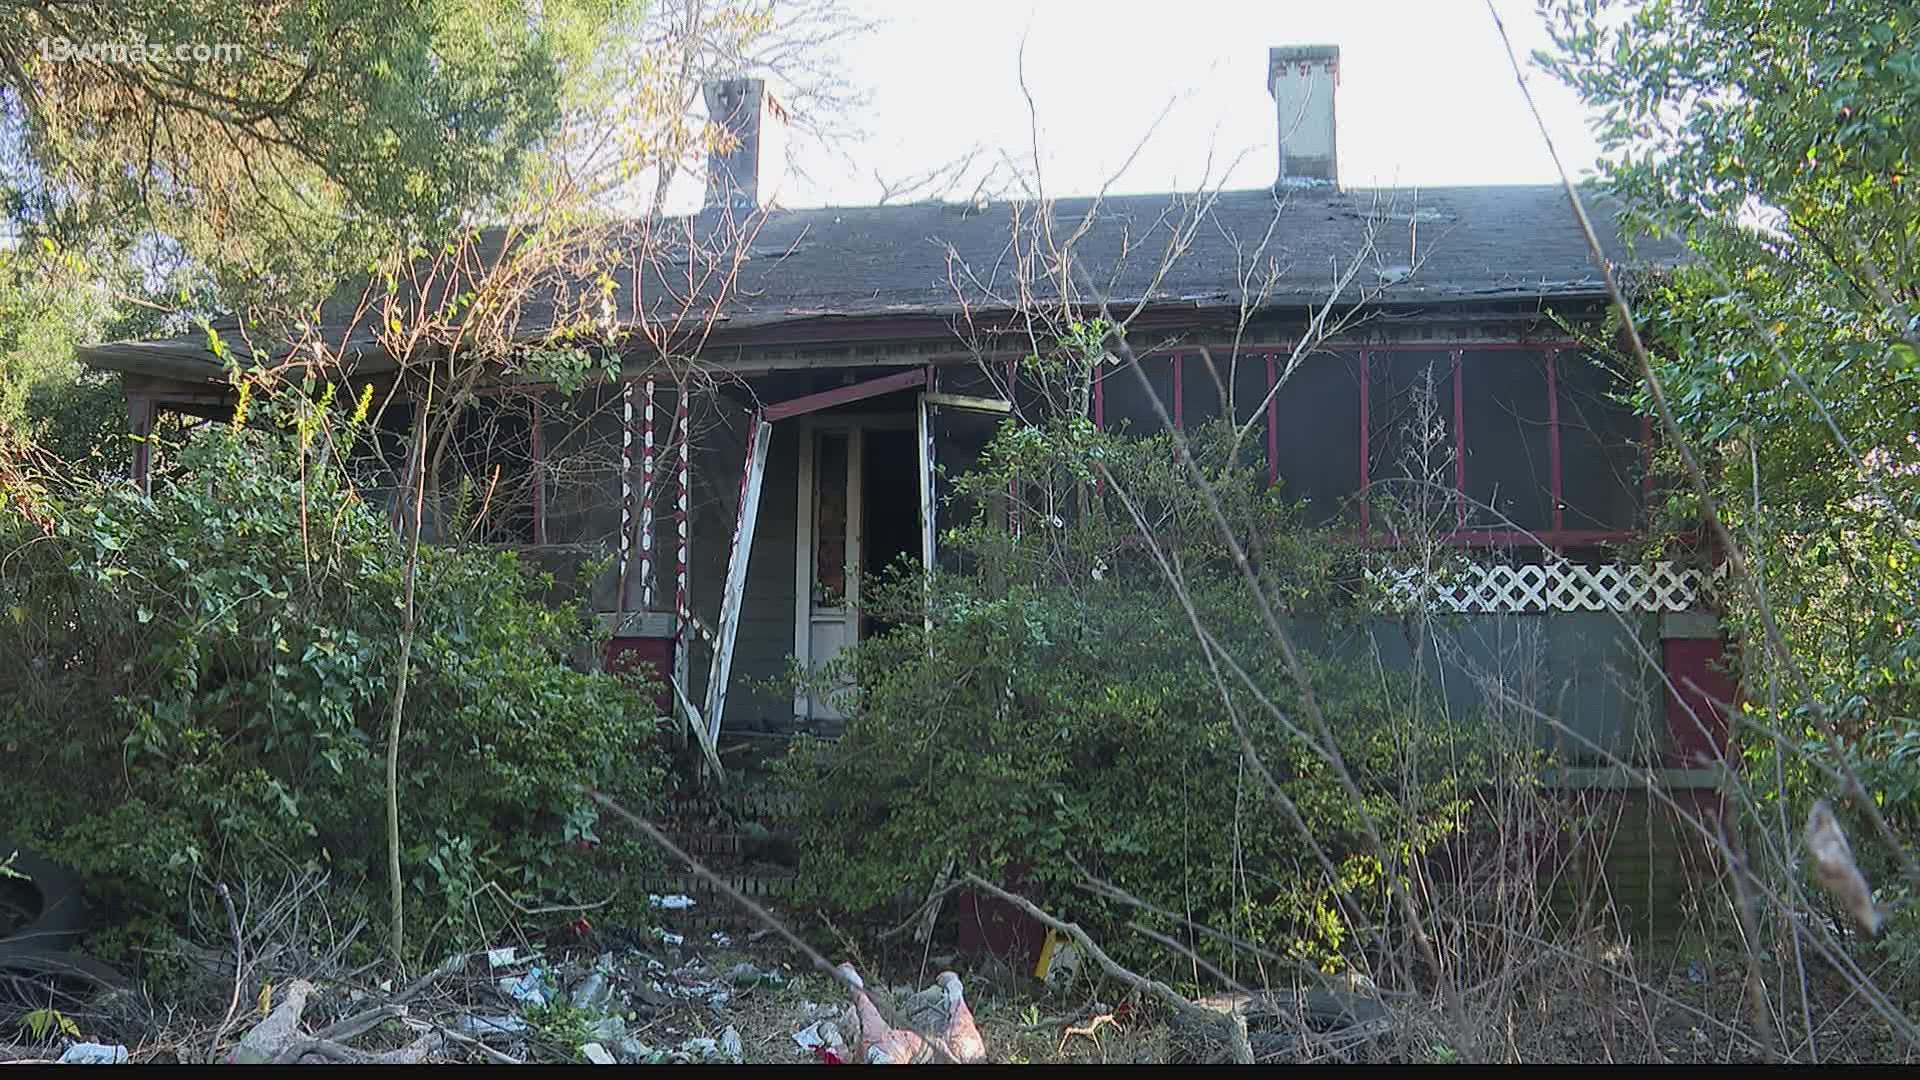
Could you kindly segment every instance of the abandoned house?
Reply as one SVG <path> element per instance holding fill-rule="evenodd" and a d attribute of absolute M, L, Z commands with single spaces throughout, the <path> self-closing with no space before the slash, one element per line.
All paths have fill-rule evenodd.
<path fill-rule="evenodd" d="M 1651 430 L 1619 396 L 1629 387 L 1566 329 L 1600 327 L 1607 296 L 1565 193 L 1558 185 L 1391 190 L 1345 189 L 1336 174 L 1337 47 L 1273 48 L 1266 82 L 1279 143 L 1276 183 L 1256 190 L 1031 202 L 966 202 L 791 210 L 766 205 L 776 109 L 759 80 L 734 79 L 708 87 L 709 110 L 735 137 L 712 157 L 705 210 L 658 226 L 693 247 L 727 221 L 738 240 L 736 281 L 711 310 L 680 315 L 700 324 L 697 383 L 642 344 L 619 357 L 619 374 L 572 393 L 505 380 L 462 416 L 437 486 L 468 482 L 467 537 L 522 548 L 556 568 L 603 556 L 612 566 L 587 588 L 618 663 L 649 660 L 673 678 L 673 707 L 710 735 L 831 730 L 834 702 L 762 689 L 792 661 L 815 668 L 874 628 L 860 614 L 860 580 L 902 558 L 937 561 L 949 513 L 941 479 L 966 466 L 1003 418 L 1031 406 L 1009 361 L 1022 347 L 993 340 L 1051 279 L 1048 244 L 1068 235 L 1089 296 L 1136 315 L 1141 367 L 1173 424 L 1193 427 L 1232 407 L 1263 447 L 1268 479 L 1373 543 L 1395 540 L 1369 516 L 1369 487 L 1398 469 L 1414 395 L 1438 402 L 1460 500 L 1446 542 L 1469 553 L 1475 569 L 1427 598 L 1450 613 L 1427 665 L 1451 702 L 1470 709 L 1485 691 L 1471 670 L 1508 670 L 1521 653 L 1534 674 L 1510 689 L 1559 714 L 1578 739 L 1539 730 L 1570 766 L 1565 783 L 1606 786 L 1614 757 L 1655 769 L 1672 788 L 1708 787 L 1721 729 L 1710 696 L 1728 697 L 1717 622 L 1701 608 L 1707 565 L 1649 559 L 1632 549 L 1655 505 Z M 147 432 L 158 409 L 218 416 L 232 407 L 227 375 L 202 336 L 90 346 L 85 363 L 121 373 L 134 433 Z M 1163 423 L 1131 372 L 1105 367 L 1086 404 L 1095 425 L 1153 432 Z M 1594 214 L 1609 256 L 1625 266 L 1663 253 L 1622 247 L 1602 203 Z M 1404 637 L 1385 615 L 1372 643 L 1391 662 L 1412 663 Z M 359 350 L 350 375 L 392 384 L 394 359 Z M 1341 331 L 1296 356 L 1330 308 L 1355 314 Z M 664 245 L 657 275 L 686 277 L 696 257 Z M 644 322 L 654 311 L 623 283 L 616 301 L 623 316 Z M 430 514 L 428 538 L 454 525 Z"/>

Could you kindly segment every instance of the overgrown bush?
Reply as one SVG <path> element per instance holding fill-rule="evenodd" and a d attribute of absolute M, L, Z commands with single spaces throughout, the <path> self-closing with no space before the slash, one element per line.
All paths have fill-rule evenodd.
<path fill-rule="evenodd" d="M 902 629 L 863 642 L 814 682 L 817 690 L 850 678 L 841 738 L 800 742 L 782 765 L 798 792 L 803 886 L 808 900 L 838 912 L 897 915 L 921 900 L 947 865 L 1012 884 L 1042 905 L 1094 928 L 1110 948 L 1141 963 L 1167 962 L 1168 951 L 1124 929 L 1128 919 L 1193 940 L 1164 917 L 1096 898 L 1081 887 L 1092 874 L 1153 905 L 1313 962 L 1335 964 L 1353 943 L 1351 914 L 1370 920 L 1384 912 L 1383 868 L 1362 835 L 1361 809 L 1341 787 L 1307 720 L 1295 685 L 1169 436 L 1137 439 L 1075 419 L 1003 425 L 974 471 L 954 483 L 964 523 L 943 537 L 951 562 L 930 583 L 931 629 L 922 629 L 922 579 L 916 566 L 878 592 Z M 1363 657 L 1308 657 L 1307 668 L 1335 740 L 1390 851 L 1403 859 L 1462 829 L 1473 751 L 1464 735 L 1424 709 L 1410 684 Z M 1349 543 L 1302 525 L 1300 508 L 1266 486 L 1224 430 L 1208 429 L 1193 446 L 1237 536 L 1252 538 L 1261 588 L 1297 629 L 1358 613 L 1363 603 Z M 1183 606 L 1121 500 L 1123 491 L 1180 577 L 1203 625 L 1246 674 L 1222 670 L 1248 738 L 1337 867 L 1330 880 L 1298 830 L 1262 789 Z M 1277 706 L 1285 722 L 1258 702 L 1253 688 Z M 1201 937 L 1202 955 L 1227 951 Z"/>
<path fill-rule="evenodd" d="M 256 403 L 253 430 L 211 424 L 177 450 L 149 499 L 126 483 L 79 480 L 15 454 L 0 480 L 0 613 L 0 771 L 0 831 L 77 867 L 118 918 L 180 925 L 197 884 L 275 880 L 306 867 L 329 873 L 331 918 L 383 926 L 385 724 L 396 674 L 405 551 L 390 522 L 353 489 L 342 466 L 356 427 L 333 439 L 314 408 L 274 431 L 257 430 L 269 409 Z M 507 552 L 422 548 L 416 634 L 402 739 L 400 808 L 410 945 L 426 954 L 498 928 L 511 903 L 603 901 L 644 854 L 630 841 L 599 843 L 594 806 L 578 790 L 586 784 L 643 806 L 661 777 L 650 694 L 569 664 L 588 632 L 577 614 L 542 604 L 543 582 Z"/>

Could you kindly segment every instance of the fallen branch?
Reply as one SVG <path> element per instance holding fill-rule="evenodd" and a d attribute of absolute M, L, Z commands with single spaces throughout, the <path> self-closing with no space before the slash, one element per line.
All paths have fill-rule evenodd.
<path fill-rule="evenodd" d="M 439 1050 L 445 1042 L 440 1031 L 428 1031 L 406 1047 L 384 1052 L 360 1051 L 333 1040 L 317 1038 L 305 1038 L 292 1041 L 272 1061 L 276 1064 L 298 1063 L 310 1055 L 321 1057 L 333 1062 L 352 1064 L 418 1064 Z"/>
<path fill-rule="evenodd" d="M 1096 1032 L 1104 1025 L 1117 1025 L 1117 1019 L 1110 1013 L 1102 1013 L 1091 1018 L 1090 1022 L 1082 1026 L 1069 1025 L 1065 1029 L 1055 1052 L 1056 1058 L 1062 1053 L 1071 1036 L 1084 1036 L 1094 1042 L 1097 1048 L 1102 1048 Z"/>
<path fill-rule="evenodd" d="M 477 1051 L 496 1064 L 519 1065 L 526 1062 L 488 1046 L 482 1041 L 435 1023 L 430 1025 L 432 1030 L 450 1041 Z"/>
<path fill-rule="evenodd" d="M 1051 929 L 1067 935 L 1101 966 L 1105 972 L 1131 988 L 1152 994 L 1166 1004 L 1179 1016 L 1202 1030 L 1216 1032 L 1228 1049 L 1232 1063 L 1253 1064 L 1254 1060 L 1247 1034 L 1240 1017 L 1199 1006 L 1160 981 L 1144 977 L 1118 964 L 1076 924 L 1056 918 L 1025 898 L 1000 888 L 974 874 L 968 874 L 966 880 L 972 885 L 1005 902 L 1012 904 Z"/>
<path fill-rule="evenodd" d="M 230 1001 L 222 1021 L 209 1043 L 208 1061 L 218 1060 L 218 1047 L 233 1023 L 239 1002 L 243 972 L 242 941 L 238 920 L 229 889 L 224 882 L 215 886 L 215 893 L 223 905 L 228 920 L 234 952 L 234 973 Z"/>

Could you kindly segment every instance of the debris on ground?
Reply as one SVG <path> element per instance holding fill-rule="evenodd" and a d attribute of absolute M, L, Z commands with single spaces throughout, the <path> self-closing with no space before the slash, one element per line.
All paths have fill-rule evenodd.
<path fill-rule="evenodd" d="M 512 1014 L 485 1014 L 463 1013 L 455 1018 L 451 1028 L 457 1033 L 485 1041 L 508 1041 L 525 1036 L 528 1031 L 527 1021 L 520 1016 Z"/>
<path fill-rule="evenodd" d="M 532 1006 L 544 1006 L 550 1001 L 551 995 L 545 983 L 543 969 L 535 967 L 520 976 L 501 977 L 498 984 L 501 992 L 515 1001 Z"/>
<path fill-rule="evenodd" d="M 793 1033 L 793 1040 L 802 1050 L 807 1051 L 829 1063 L 843 1063 L 848 1055 L 845 1040 L 838 1025 L 828 1020 L 818 1020 Z"/>
<path fill-rule="evenodd" d="M 117 1044 L 111 1045 L 89 1042 L 77 1042 L 68 1047 L 58 1060 L 58 1064 L 126 1064 L 130 1058 L 127 1046 Z"/>
<path fill-rule="evenodd" d="M 934 985 L 909 996 L 902 1011 L 909 1028 L 896 1028 L 888 1025 L 866 992 L 864 982 L 850 964 L 843 964 L 840 969 L 852 987 L 854 1015 L 851 1025 L 858 1033 L 859 1060 L 871 1064 L 896 1064 L 938 1062 L 977 1063 L 986 1060 L 986 1051 L 957 975 L 951 971 L 941 972 Z"/>
<path fill-rule="evenodd" d="M 603 1012 L 612 999 L 613 989 L 606 973 L 597 968 L 577 984 L 570 997 L 571 1005 L 575 1010 L 585 1012 Z M 604 962 L 611 964 L 610 956 Z"/>
<path fill-rule="evenodd" d="M 309 980 L 294 980 L 285 987 L 282 1001 L 244 1036 L 225 1060 L 237 1064 L 342 1063 L 357 1064 L 412 1064 L 421 1062 L 445 1046 L 445 1036 L 430 1026 L 407 1046 L 388 1051 L 364 1051 L 349 1046 L 343 1041 L 372 1029 L 388 1019 L 405 1017 L 405 1008 L 386 1004 L 342 1020 L 310 1036 L 301 1030 L 301 1018 L 316 988 Z"/>
<path fill-rule="evenodd" d="M 230 1054 L 228 1061 L 235 1064 L 268 1064 L 274 1061 L 299 1033 L 299 1022 L 307 1000 L 315 988 L 311 982 L 301 979 L 285 985 L 281 1003 L 248 1032 Z"/>
<path fill-rule="evenodd" d="M 1257 993 L 1234 993 L 1199 999 L 1194 1004 L 1233 1017 L 1245 1030 L 1249 1045 L 1256 1061 L 1296 1057 L 1309 1048 L 1315 1058 L 1334 1058 L 1376 1041 L 1391 1031 L 1391 1018 L 1377 992 L 1359 993 L 1332 989 L 1274 990 Z"/>

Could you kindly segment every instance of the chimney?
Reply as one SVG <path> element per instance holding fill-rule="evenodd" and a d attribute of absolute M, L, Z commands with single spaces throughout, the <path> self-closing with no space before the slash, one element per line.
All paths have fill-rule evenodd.
<path fill-rule="evenodd" d="M 749 211 L 760 209 L 772 203 L 783 148 L 785 111 L 767 91 L 764 79 L 738 77 L 708 81 L 703 89 L 710 120 L 727 134 L 726 146 L 710 150 L 704 208 L 710 210 L 724 208 Z"/>
<path fill-rule="evenodd" d="M 1326 45 L 1270 48 L 1268 88 L 1275 102 L 1278 133 L 1279 171 L 1275 187 L 1337 184 L 1335 101 L 1338 79 L 1339 46 Z"/>

